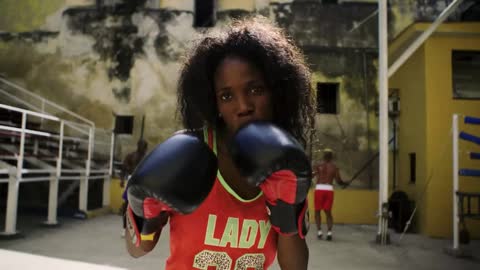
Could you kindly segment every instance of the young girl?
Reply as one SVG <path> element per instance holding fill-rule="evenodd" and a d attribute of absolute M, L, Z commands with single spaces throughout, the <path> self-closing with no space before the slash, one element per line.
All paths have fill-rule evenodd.
<path fill-rule="evenodd" d="M 170 219 L 170 255 L 165 269 L 206 269 L 210 266 L 219 269 L 267 269 L 277 256 L 279 264 L 283 270 L 296 269 L 307 269 L 308 249 L 302 233 L 282 234 L 273 229 L 269 219 L 265 196 L 258 187 L 248 183 L 235 164 L 228 146 L 232 137 L 243 125 L 257 120 L 266 121 L 286 131 L 305 147 L 307 134 L 313 126 L 314 113 L 309 71 L 300 52 L 281 30 L 265 19 L 257 17 L 236 21 L 220 32 L 207 34 L 192 50 L 181 70 L 178 88 L 178 104 L 183 123 L 187 130 L 203 130 L 205 140 L 217 157 L 218 172 L 207 197 L 192 214 L 171 213 L 160 222 L 160 227 L 150 242 L 141 242 L 138 247 L 132 244 L 132 233 L 127 231 L 127 244 L 130 254 L 135 257 L 141 256 L 154 247 L 160 234 L 161 226 Z"/>

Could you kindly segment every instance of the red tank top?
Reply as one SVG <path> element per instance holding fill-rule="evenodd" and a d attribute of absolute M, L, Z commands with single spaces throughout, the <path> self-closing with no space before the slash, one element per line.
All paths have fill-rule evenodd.
<path fill-rule="evenodd" d="M 277 247 L 277 234 L 271 227 L 265 204 L 265 199 L 262 193 L 252 200 L 245 200 L 238 196 L 228 185 L 218 171 L 214 185 L 206 200 L 192 213 L 187 215 L 175 214 L 170 217 L 170 256 L 166 261 L 166 270 L 203 269 L 230 270 L 267 269 L 275 259 Z M 214 132 L 205 130 L 205 137 L 212 149 L 216 154 L 216 140 Z"/>

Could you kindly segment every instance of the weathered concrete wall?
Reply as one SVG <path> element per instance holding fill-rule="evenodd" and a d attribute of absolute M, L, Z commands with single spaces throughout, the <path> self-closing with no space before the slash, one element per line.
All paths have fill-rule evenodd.
<path fill-rule="evenodd" d="M 97 10 L 94 6 L 70 7 L 59 2 L 52 5 L 50 17 L 43 19 L 58 27 L 58 32 L 39 32 L 31 38 L 31 32 L 19 36 L 18 32 L 43 27 L 19 24 L 10 29 L 11 37 L 0 42 L 0 72 L 6 77 L 47 98 L 96 122 L 97 126 L 105 128 L 113 128 L 114 114 L 127 114 L 136 116 L 134 139 L 139 137 L 141 116 L 146 115 L 146 139 L 154 144 L 164 139 L 179 127 L 175 119 L 175 89 L 179 60 L 190 40 L 198 34 L 192 27 L 192 12 L 160 10 L 151 11 L 137 6 L 128 6 L 121 8 L 106 7 L 102 10 Z M 127 142 L 136 141 L 128 136 L 120 136 L 120 145 L 136 145 Z M 117 151 L 122 155 L 133 147 Z"/>
<path fill-rule="evenodd" d="M 8 0 L 0 0 L 0 31 L 13 32 L 19 32 L 36 30 L 41 29 L 45 29 L 48 16 L 58 11 L 60 7 L 64 5 L 65 0 L 52 0 L 46 1 L 26 0 L 22 1 Z"/>
<path fill-rule="evenodd" d="M 374 63 L 376 56 L 377 36 L 376 19 L 371 19 L 362 24 L 359 23 L 376 11 L 376 4 L 354 3 L 344 3 L 340 5 L 325 5 L 315 1 L 296 1 L 271 4 L 271 10 L 272 18 L 285 28 L 305 53 L 313 73 L 312 86 L 316 89 L 317 83 L 328 82 L 339 83 L 339 113 L 335 115 L 329 114 L 316 114 L 316 136 L 313 151 L 313 159 L 317 161 L 321 160 L 323 148 L 333 148 L 344 179 L 350 179 L 367 161 L 377 148 L 377 128 L 375 112 L 376 88 L 376 67 Z M 374 162 L 371 167 L 359 176 L 355 184 L 359 186 L 375 186 L 378 162 Z"/>
<path fill-rule="evenodd" d="M 49 16 L 43 15 L 44 20 L 36 25 L 22 28 L 10 28 L 11 38 L 0 43 L 0 73 L 51 100 L 95 121 L 99 127 L 113 128 L 114 114 L 130 114 L 136 117 L 134 137 L 120 136 L 117 152 L 121 157 L 135 146 L 131 143 L 139 137 L 141 116 L 146 115 L 145 137 L 152 144 L 158 143 L 180 127 L 175 118 L 175 89 L 180 57 L 199 33 L 192 27 L 193 15 L 186 1 L 179 2 L 179 9 L 174 9 L 172 1 L 162 1 L 158 4 L 165 9 L 146 9 L 142 5 L 106 6 L 98 9 L 93 1 L 80 1 L 74 4 L 59 1 L 52 4 Z M 242 3 L 236 7 L 232 1 L 223 3 L 217 15 L 220 25 L 231 16 L 247 15 L 253 8 L 265 15 L 269 15 L 288 31 L 305 51 L 314 74 L 312 83 L 334 81 L 340 82 L 340 113 L 336 116 L 317 115 L 317 140 L 322 142 L 313 148 L 314 158 L 319 159 L 318 150 L 328 146 L 338 152 L 339 163 L 346 177 L 351 176 L 360 166 L 359 162 L 366 159 L 375 136 L 369 136 L 369 130 L 375 132 L 375 125 L 369 122 L 369 99 L 375 100 L 373 57 L 366 52 L 375 47 L 376 29 L 372 30 L 367 27 L 357 31 L 347 38 L 341 38 L 340 33 L 346 34 L 353 25 L 353 20 L 359 20 L 373 11 L 374 5 L 359 5 L 361 12 L 355 14 L 349 6 L 328 6 L 323 10 L 319 4 L 282 2 L 269 4 L 265 1 Z M 28 38 L 15 33 L 30 30 L 42 29 L 35 38 Z M 343 20 L 328 14 L 339 13 L 350 20 Z M 347 52 L 340 51 L 337 47 L 348 48 Z"/>
<path fill-rule="evenodd" d="M 404 30 L 414 22 L 429 22 L 434 21 L 453 0 L 389 0 L 390 12 L 389 11 L 390 23 L 389 22 L 390 30 L 390 40 L 396 37 Z M 458 6 L 456 10 L 455 9 L 446 21 L 476 21 L 480 20 L 480 4 L 478 1 L 470 0 L 466 0 Z"/>
<path fill-rule="evenodd" d="M 319 150 L 327 147 L 333 149 L 336 154 L 338 164 L 342 169 L 343 179 L 350 179 L 365 163 L 374 153 L 377 148 L 378 127 L 375 113 L 377 96 L 375 80 L 377 71 L 374 62 L 377 55 L 367 51 L 344 50 L 323 52 L 307 51 L 308 60 L 312 65 L 313 74 L 312 83 L 315 88 L 317 82 L 334 82 L 339 83 L 339 113 L 335 115 L 329 114 L 316 114 L 317 141 L 315 148 L 314 160 L 320 160 L 322 154 Z M 358 185 L 363 186 L 372 186 L 376 184 L 372 181 L 377 178 L 377 169 L 378 163 L 374 162 L 367 170 L 358 177 Z"/>
<path fill-rule="evenodd" d="M 98 127 L 113 128 L 114 114 L 132 114 L 136 118 L 134 136 L 120 136 L 120 147 L 116 152 L 121 156 L 132 149 L 139 135 L 141 118 L 146 115 L 145 138 L 153 145 L 164 139 L 181 126 L 175 118 L 176 104 L 175 90 L 180 58 L 193 40 L 200 35 L 200 31 L 193 28 L 193 0 L 173 1 L 169 0 L 115 1 L 71 0 L 24 1 L 0 0 L 0 73 L 27 88 L 96 122 Z M 329 147 L 337 151 L 340 165 L 347 179 L 354 174 L 377 149 L 376 98 L 376 64 L 377 30 L 376 1 L 341 1 L 337 4 L 323 4 L 319 1 L 224 0 L 218 2 L 217 24 L 222 24 L 231 17 L 241 16 L 253 11 L 270 17 L 286 30 L 305 52 L 313 73 L 313 86 L 318 82 L 340 82 L 340 110 L 338 115 L 317 115 L 317 143 L 313 150 L 315 159 L 319 158 L 318 149 Z M 394 37 L 416 20 L 430 20 L 436 17 L 450 1 L 410 0 L 406 1 L 390 0 L 390 37 Z M 369 180 L 376 178 L 376 164 L 360 177 L 364 184 L 372 184 Z M 455 13 L 453 19 L 462 17 Z"/>

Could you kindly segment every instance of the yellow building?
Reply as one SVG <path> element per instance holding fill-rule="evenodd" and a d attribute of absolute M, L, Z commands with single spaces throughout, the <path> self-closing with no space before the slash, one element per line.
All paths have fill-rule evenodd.
<path fill-rule="evenodd" d="M 480 117 L 480 99 L 467 99 L 453 98 L 453 79 L 452 56 L 458 51 L 480 53 L 480 23 L 443 23 L 389 80 L 389 88 L 398 89 L 401 104 L 399 118 L 397 164 L 397 189 L 405 191 L 418 207 L 414 226 L 418 232 L 433 237 L 452 237 L 452 172 L 452 137 L 451 133 L 452 115 L 456 113 L 464 115 Z M 417 37 L 431 25 L 419 23 L 413 25 L 398 37 L 390 46 L 390 56 L 392 60 Z M 480 152 L 479 147 L 473 143 L 461 141 L 459 145 L 460 153 L 459 163 L 461 168 L 480 168 L 480 161 L 471 161 L 467 156 L 466 151 Z M 459 190 L 469 192 L 480 192 L 480 177 L 460 177 Z M 467 227 L 472 237 L 480 238 L 480 221 L 467 220 Z M 459 130 L 480 136 L 480 126 L 468 126 L 460 123 Z M 477 79 L 470 75 L 469 83 L 477 81 L 476 93 L 480 96 L 480 86 Z M 412 160 L 417 171 L 412 173 Z M 475 202 L 472 209 L 479 209 Z"/>

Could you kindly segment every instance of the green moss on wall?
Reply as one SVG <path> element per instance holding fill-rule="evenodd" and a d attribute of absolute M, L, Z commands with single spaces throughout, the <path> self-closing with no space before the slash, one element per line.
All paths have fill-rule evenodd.
<path fill-rule="evenodd" d="M 20 32 L 38 30 L 41 26 L 45 24 L 47 17 L 59 9 L 65 4 L 65 0 L 41 0 L 43 1 L 35 0 L 0 0 L 0 30 L 8 32 Z"/>
<path fill-rule="evenodd" d="M 390 26 L 389 33 L 390 39 L 392 39 L 399 35 L 399 34 L 414 22 L 415 18 L 415 8 L 418 0 L 394 0 L 390 2 Z"/>
<path fill-rule="evenodd" d="M 112 128 L 113 117 L 107 117 L 111 114 L 111 109 L 106 105 L 99 102 L 93 102 L 86 97 L 75 93 L 72 86 L 71 75 L 77 66 L 71 62 L 66 61 L 56 54 L 46 54 L 38 53 L 34 46 L 20 42 L 13 42 L 11 43 L 0 43 L 0 73 L 10 80 L 14 81 L 32 92 L 40 95 L 46 99 L 58 104 L 83 116 L 96 122 L 98 127 L 107 128 Z M 57 115 L 62 118 L 60 111 Z M 37 102 L 33 105 L 40 106 Z"/>

